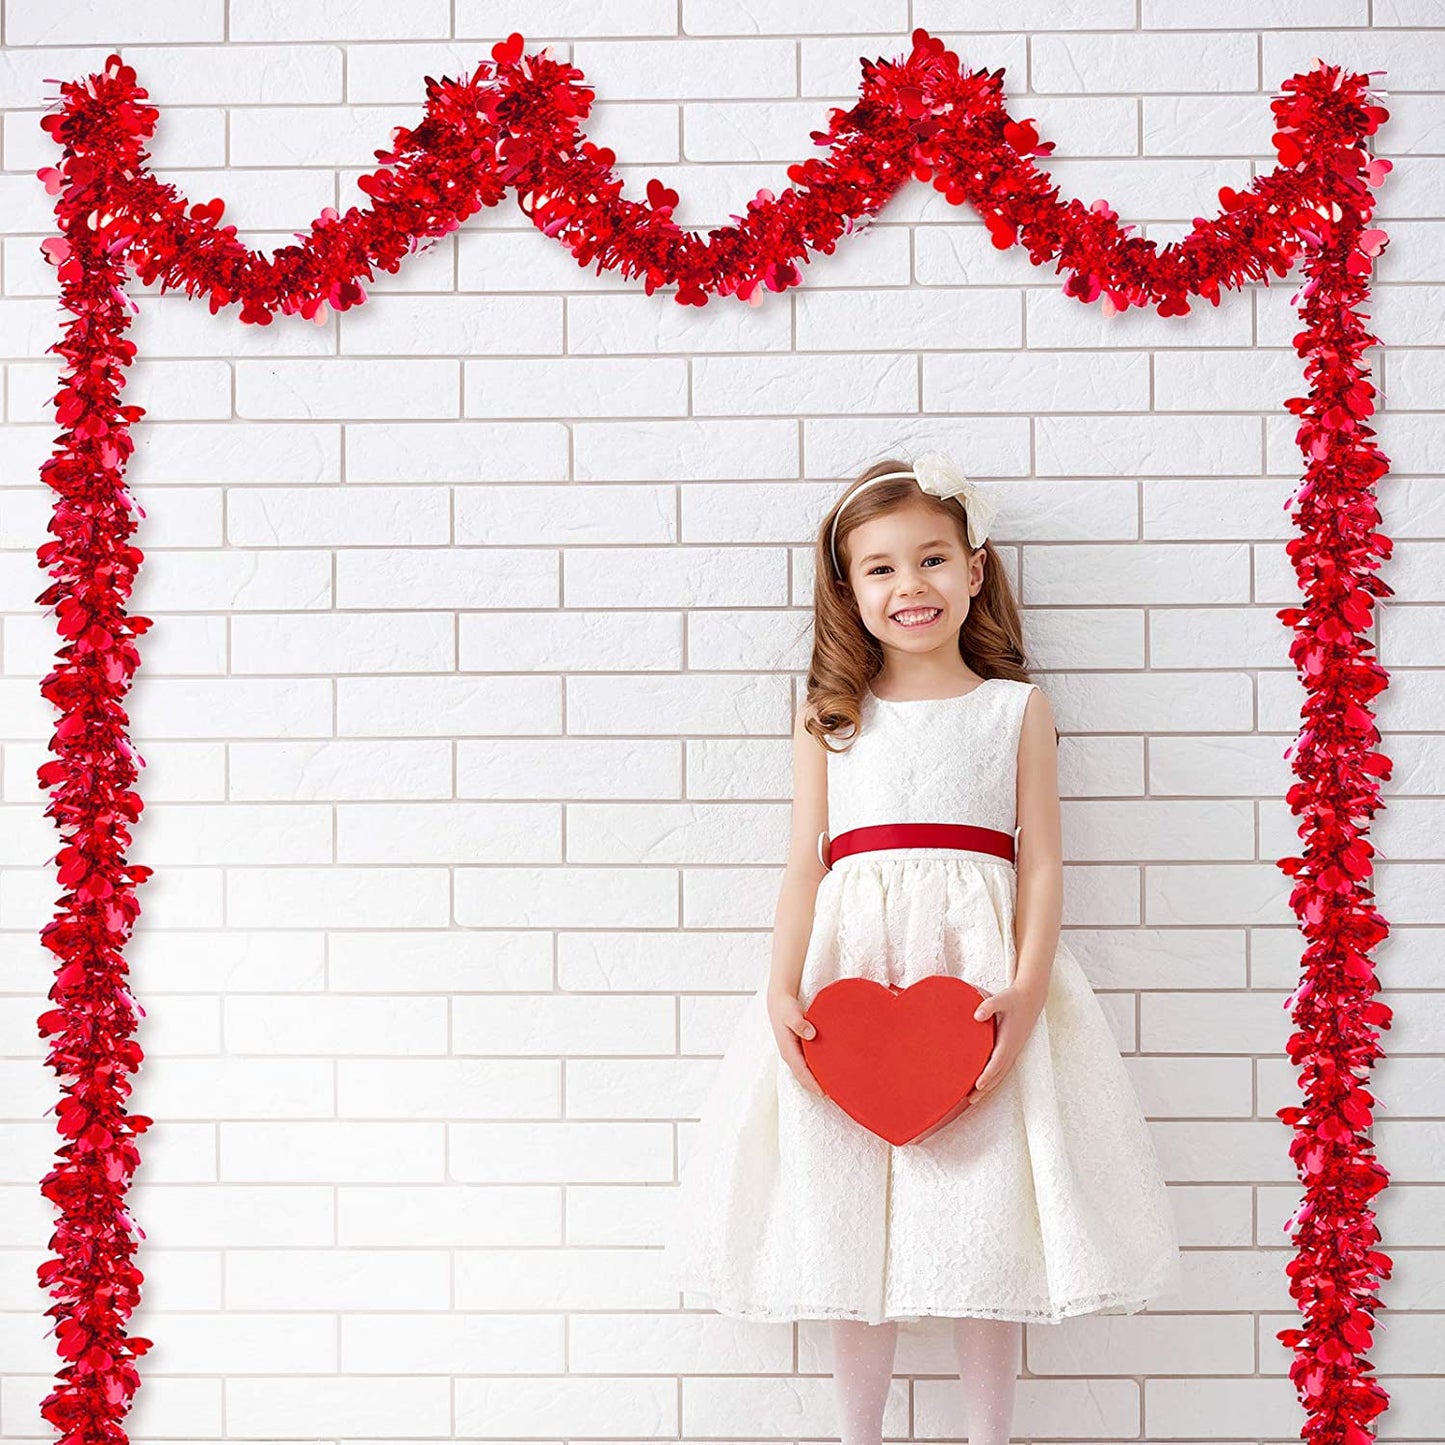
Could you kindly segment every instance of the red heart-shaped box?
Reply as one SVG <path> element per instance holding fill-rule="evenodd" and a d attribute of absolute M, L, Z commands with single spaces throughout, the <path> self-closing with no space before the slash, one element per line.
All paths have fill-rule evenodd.
<path fill-rule="evenodd" d="M 927 975 L 905 989 L 860 977 L 847 977 L 830 982 L 816 993 L 804 1015 L 816 1028 L 815 1037 L 801 1039 L 806 1064 L 827 1096 L 859 1123 L 892 1144 L 903 1144 L 927 1137 L 968 1107 L 968 1096 L 994 1048 L 996 1019 L 976 1020 L 973 1015 L 985 995 L 973 985 L 952 975 Z"/>

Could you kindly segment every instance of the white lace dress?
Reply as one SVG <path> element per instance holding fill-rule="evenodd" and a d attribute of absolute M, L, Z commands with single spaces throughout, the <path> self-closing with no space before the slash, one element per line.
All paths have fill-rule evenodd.
<path fill-rule="evenodd" d="M 1061 939 L 1045 1004 L 1027 1043 L 1004 1080 L 944 1128 L 924 1140 L 893 1146 L 796 1081 L 777 1051 L 766 1013 L 766 977 L 746 1003 L 686 1145 L 666 1227 L 664 1268 L 690 1303 L 749 1320 L 844 1318 L 868 1321 L 962 1315 L 1045 1323 L 1084 1313 L 1132 1313 L 1182 1284 L 1180 1253 L 1158 1159 L 1118 1045 L 1080 964 Z M 986 852 L 904 847 L 842 857 L 820 883 L 799 993 L 804 1008 L 825 982 L 856 974 L 904 987 L 933 972 L 949 972 L 995 993 L 1014 976 L 1014 865 Z M 992 678 L 957 698 L 901 701 L 865 697 L 859 733 L 851 748 L 828 757 L 829 833 L 894 822 L 965 822 L 1016 834 L 1016 748 L 1031 683 Z"/>

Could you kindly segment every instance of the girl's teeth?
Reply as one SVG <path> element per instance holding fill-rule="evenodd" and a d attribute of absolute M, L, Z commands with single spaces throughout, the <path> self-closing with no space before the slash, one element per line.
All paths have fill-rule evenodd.
<path fill-rule="evenodd" d="M 903 625 L 915 625 L 933 620 L 938 614 L 938 609 L 921 609 L 901 612 L 895 615 L 897 621 Z"/>

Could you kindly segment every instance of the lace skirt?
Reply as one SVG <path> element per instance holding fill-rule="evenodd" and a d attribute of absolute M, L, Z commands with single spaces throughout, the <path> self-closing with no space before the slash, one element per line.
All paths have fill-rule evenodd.
<path fill-rule="evenodd" d="M 1051 1323 L 1080 1313 L 1132 1313 L 1182 1285 L 1182 1264 L 1160 1164 L 1115 1038 L 1077 959 L 1060 940 L 1045 1005 L 1026 1044 L 1004 1080 L 945 1128 L 923 1140 L 893 1146 L 799 1083 L 778 1054 L 766 1013 L 766 984 L 748 998 L 685 1149 L 666 1228 L 663 1268 L 690 1303 L 746 1319 L 848 1318 L 870 1322 L 968 1316 Z M 800 995 L 803 1006 L 831 977 L 864 976 L 905 987 L 926 973 L 949 971 L 993 992 L 1013 978 L 1014 872 L 1005 863 L 910 852 L 906 858 L 882 853 L 846 858 L 820 885 Z"/>

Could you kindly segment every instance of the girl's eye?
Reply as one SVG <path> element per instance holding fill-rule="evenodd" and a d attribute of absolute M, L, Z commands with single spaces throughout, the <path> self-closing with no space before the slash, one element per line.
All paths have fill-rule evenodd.
<path fill-rule="evenodd" d="M 868 567 L 868 577 L 876 577 L 877 574 L 887 568 L 886 562 L 880 562 L 880 565 Z M 944 556 L 939 556 L 938 553 L 933 553 L 933 556 L 926 556 L 922 561 L 929 562 L 945 562 L 949 560 Z"/>

